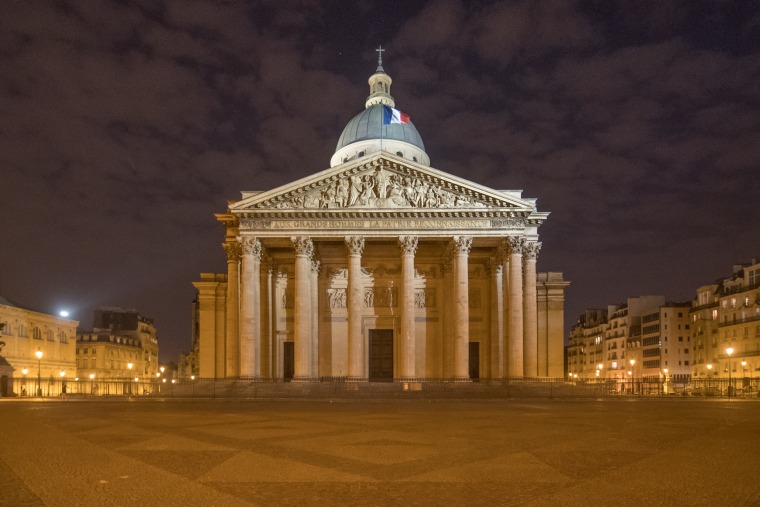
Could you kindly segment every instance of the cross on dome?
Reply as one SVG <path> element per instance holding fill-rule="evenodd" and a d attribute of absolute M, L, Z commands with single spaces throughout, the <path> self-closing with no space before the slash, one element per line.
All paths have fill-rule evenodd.
<path fill-rule="evenodd" d="M 378 70 L 382 70 L 382 52 L 386 51 L 387 50 L 383 49 L 381 45 L 374 51 L 378 52 Z"/>

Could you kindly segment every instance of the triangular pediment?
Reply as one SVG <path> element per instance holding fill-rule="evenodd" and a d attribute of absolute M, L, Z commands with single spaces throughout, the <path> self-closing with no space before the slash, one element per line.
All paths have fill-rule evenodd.
<path fill-rule="evenodd" d="M 512 211 L 525 216 L 535 211 L 535 200 L 519 198 L 512 193 L 495 190 L 433 168 L 414 163 L 386 152 L 382 152 L 372 157 L 339 165 L 268 191 L 251 194 L 230 206 L 231 213 L 247 215 L 251 213 L 280 210 L 305 211 L 347 211 L 354 212 L 415 210 L 433 212 L 437 210 L 493 210 Z"/>

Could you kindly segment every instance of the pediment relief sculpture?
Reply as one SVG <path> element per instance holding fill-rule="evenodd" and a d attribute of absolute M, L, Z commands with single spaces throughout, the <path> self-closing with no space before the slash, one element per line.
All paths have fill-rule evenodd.
<path fill-rule="evenodd" d="M 358 208 L 421 208 L 425 209 L 452 208 L 485 208 L 486 204 L 468 195 L 443 188 L 438 184 L 412 174 L 399 174 L 383 168 L 375 168 L 375 170 L 327 179 L 315 188 L 274 203 L 271 207 L 275 209 L 335 209 Z"/>

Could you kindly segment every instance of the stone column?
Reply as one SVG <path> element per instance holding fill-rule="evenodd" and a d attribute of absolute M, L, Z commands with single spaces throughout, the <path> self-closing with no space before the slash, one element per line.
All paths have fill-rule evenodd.
<path fill-rule="evenodd" d="M 402 379 L 413 379 L 416 374 L 415 369 L 416 353 L 414 289 L 414 258 L 419 239 L 415 236 L 401 236 L 398 242 L 401 250 L 402 264 L 401 274 L 402 282 L 400 301 L 401 318 L 400 323 L 400 338 L 398 343 L 399 363 L 397 370 L 397 378 Z"/>
<path fill-rule="evenodd" d="M 274 261 L 267 255 L 264 259 L 264 274 L 260 299 L 262 329 L 261 332 L 261 376 L 264 378 L 272 378 L 276 370 L 273 364 L 274 336 L 274 328 L 273 321 L 274 315 L 273 290 L 274 272 L 276 268 Z"/>
<path fill-rule="evenodd" d="M 261 353 L 260 264 L 262 253 L 262 247 L 260 241 L 255 238 L 240 238 L 240 243 L 242 248 L 240 292 L 240 377 L 260 377 L 261 373 L 260 363 Z"/>
<path fill-rule="evenodd" d="M 451 311 L 443 311 L 442 320 L 443 327 L 441 331 L 440 350 L 441 367 L 440 374 L 442 378 L 449 378 L 453 377 L 453 355 L 452 344 L 453 340 L 452 325 L 453 320 Z M 451 247 L 450 242 L 445 251 L 441 265 L 443 278 L 443 298 L 442 307 L 448 310 L 453 308 L 453 285 L 452 281 L 453 277 L 453 262 L 451 256 Z"/>
<path fill-rule="evenodd" d="M 502 267 L 502 302 L 503 306 L 502 319 L 502 347 L 503 355 L 502 370 L 503 378 L 508 378 L 510 369 L 509 338 L 510 317 L 509 296 L 509 259 L 510 251 L 505 239 L 497 248 Z"/>
<path fill-rule="evenodd" d="M 312 325 L 311 340 L 311 377 L 316 379 L 319 375 L 319 312 L 318 289 L 318 277 L 320 266 L 320 261 L 311 261 L 311 280 L 310 284 L 311 306 L 311 321 Z"/>
<path fill-rule="evenodd" d="M 361 281 L 361 255 L 363 251 L 365 242 L 363 237 L 357 236 L 347 236 L 345 242 L 348 252 L 348 374 L 349 378 L 358 379 L 366 379 L 365 366 L 365 350 L 362 332 L 362 317 L 363 289 Z"/>
<path fill-rule="evenodd" d="M 524 371 L 525 377 L 538 377 L 538 373 L 537 308 L 537 302 L 536 281 L 537 277 L 536 268 L 537 256 L 541 246 L 541 242 L 526 242 L 523 248 L 524 265 L 523 314 L 524 334 L 523 332 Z"/>
<path fill-rule="evenodd" d="M 222 244 L 227 256 L 227 285 L 226 308 L 225 343 L 225 366 L 224 377 L 239 377 L 239 274 L 240 244 L 236 241 L 230 241 Z"/>
<path fill-rule="evenodd" d="M 313 251 L 313 244 L 310 238 L 303 236 L 291 237 L 295 251 L 295 280 L 294 303 L 294 379 L 306 380 L 310 378 L 310 350 L 311 322 L 310 309 L 311 303 L 310 280 L 310 262 Z"/>
<path fill-rule="evenodd" d="M 508 349 L 509 359 L 508 376 L 513 377 L 521 377 L 525 375 L 524 369 L 523 344 L 523 310 L 522 249 L 525 242 L 525 237 L 509 237 L 505 239 L 509 253 L 509 338 Z"/>
<path fill-rule="evenodd" d="M 503 286 L 503 268 L 501 258 L 490 258 L 491 290 L 491 331 L 490 335 L 491 345 L 491 351 L 490 378 L 494 379 L 504 377 L 504 309 Z"/>
<path fill-rule="evenodd" d="M 453 238 L 454 256 L 454 274 L 455 280 L 454 309 L 455 313 L 454 322 L 454 379 L 459 380 L 469 379 L 469 294 L 468 271 L 468 257 L 472 243 L 472 237 L 457 236 Z"/>

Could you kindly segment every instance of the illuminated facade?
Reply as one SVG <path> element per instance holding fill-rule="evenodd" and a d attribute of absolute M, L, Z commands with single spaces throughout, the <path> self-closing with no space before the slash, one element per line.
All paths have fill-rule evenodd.
<path fill-rule="evenodd" d="M 524 377 L 562 377 L 563 369 L 564 280 L 561 273 L 537 273 L 536 266 L 540 246 L 538 230 L 549 214 L 537 210 L 536 201 L 515 190 L 495 190 L 430 167 L 421 137 L 412 123 L 385 123 L 395 103 L 390 94 L 391 80 L 380 65 L 369 80 L 370 92 L 363 111 L 349 121 L 339 140 L 329 168 L 273 190 L 245 192 L 216 218 L 225 227 L 226 275 L 204 273 L 194 285 L 198 292 L 198 371 L 201 377 L 310 379 L 335 378 L 358 380 L 449 379 Z"/>
<path fill-rule="evenodd" d="M 590 379 L 595 378 L 623 380 L 627 378 L 668 379 L 675 382 L 687 382 L 691 372 L 691 336 L 688 303 L 666 303 L 664 296 L 644 296 L 636 298 L 629 298 L 626 304 L 608 306 L 607 309 L 587 310 L 578 320 L 571 330 L 567 348 L 567 362 L 568 374 L 573 377 Z"/>
<path fill-rule="evenodd" d="M 754 258 L 751 263 L 735 266 L 731 276 L 698 288 L 696 298 L 690 311 L 692 338 L 696 349 L 691 372 L 695 378 L 727 378 L 729 374 L 729 361 L 732 378 L 743 378 L 748 380 L 760 376 L 760 262 Z"/>
<path fill-rule="evenodd" d="M 135 310 L 116 307 L 102 307 L 95 311 L 92 331 L 78 331 L 76 353 L 78 373 L 79 379 L 89 379 L 91 374 L 97 379 L 153 378 L 159 370 L 158 357 L 158 341 L 155 326 L 152 319 L 144 317 Z"/>
<path fill-rule="evenodd" d="M 77 321 L 43 313 L 22 307 L 0 296 L 0 342 L 5 343 L 0 349 L 0 354 L 12 368 L 12 378 L 30 378 L 30 386 L 39 374 L 43 382 L 53 379 L 57 381 L 63 378 L 73 378 L 75 374 L 75 354 Z M 34 390 L 33 386 L 28 391 L 29 395 Z M 38 360 L 37 352 L 42 354 Z"/>

